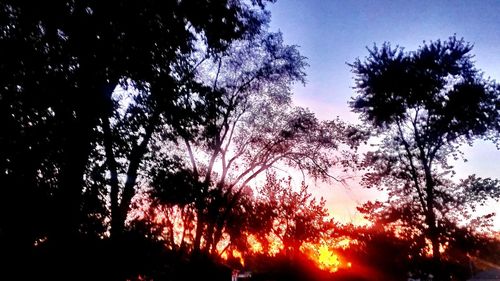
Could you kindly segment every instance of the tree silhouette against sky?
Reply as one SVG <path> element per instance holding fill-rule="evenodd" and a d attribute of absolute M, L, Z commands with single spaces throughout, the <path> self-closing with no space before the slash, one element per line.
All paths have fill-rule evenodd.
<path fill-rule="evenodd" d="M 445 176 L 453 171 L 449 163 L 449 159 L 460 152 L 460 145 L 471 144 L 476 139 L 483 138 L 492 140 L 497 142 L 500 131 L 500 111 L 499 86 L 493 82 L 483 78 L 480 72 L 474 68 L 470 52 L 473 47 L 462 39 L 451 37 L 445 41 L 435 41 L 426 43 L 416 51 L 408 52 L 399 47 L 394 48 L 388 43 L 369 49 L 369 56 L 363 61 L 359 59 L 350 65 L 355 76 L 357 94 L 352 100 L 350 105 L 354 112 L 359 113 L 363 121 L 374 130 L 374 136 L 378 137 L 378 150 L 366 153 L 364 164 L 369 171 L 363 176 L 363 185 L 387 190 L 389 195 L 389 207 L 401 220 L 412 220 L 413 226 L 422 231 L 432 244 L 432 254 L 437 265 L 441 259 L 440 248 L 443 244 L 447 225 L 450 220 L 447 207 L 451 204 L 455 204 L 453 210 L 466 207 L 459 204 L 479 204 L 489 197 L 498 198 L 498 182 L 476 178 L 463 182 L 465 198 L 453 192 L 459 189 Z"/>

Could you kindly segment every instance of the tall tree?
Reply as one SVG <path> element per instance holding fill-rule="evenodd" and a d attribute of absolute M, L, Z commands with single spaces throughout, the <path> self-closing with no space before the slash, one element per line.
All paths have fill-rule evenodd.
<path fill-rule="evenodd" d="M 196 139 L 182 138 L 174 146 L 179 152 L 179 157 L 186 159 L 186 167 L 190 167 L 191 173 L 201 184 L 196 203 L 197 213 L 196 217 L 197 221 L 194 249 L 201 250 L 203 237 L 206 251 L 214 252 L 226 226 L 231 213 L 238 204 L 241 193 L 245 187 L 265 171 L 275 169 L 284 165 L 308 172 L 316 177 L 330 178 L 329 169 L 339 162 L 335 154 L 341 144 L 356 145 L 357 131 L 338 120 L 325 122 L 318 121 L 310 111 L 292 105 L 290 87 L 294 81 L 303 81 L 305 61 L 294 46 L 286 46 L 283 42 L 281 34 L 263 31 L 250 38 L 234 42 L 227 51 L 210 60 L 203 61 L 198 68 L 198 79 L 215 93 L 220 93 L 217 99 L 206 100 L 204 122 L 198 126 L 200 133 Z M 155 186 L 164 193 L 168 193 L 169 186 Z"/>
<path fill-rule="evenodd" d="M 499 86 L 483 78 L 480 72 L 474 68 L 471 54 L 472 46 L 461 39 L 452 37 L 445 41 L 437 41 L 426 43 L 416 51 L 408 52 L 399 47 L 394 48 L 387 42 L 380 48 L 373 46 L 364 62 L 358 59 L 350 65 L 355 76 L 357 94 L 350 103 L 352 110 L 360 114 L 363 121 L 374 129 L 378 137 L 378 150 L 367 154 L 365 163 L 370 169 L 363 178 L 363 184 L 368 187 L 379 187 L 389 191 L 389 198 L 404 202 L 401 216 L 409 213 L 423 218 L 424 234 L 432 243 L 432 253 L 436 262 L 441 260 L 440 250 L 441 240 L 447 215 L 443 208 L 454 197 L 449 195 L 454 187 L 445 177 L 446 173 L 454 172 L 449 163 L 451 156 L 459 154 L 459 145 L 468 144 L 479 138 L 493 139 L 498 136 L 500 125 L 500 111 Z M 474 200 L 475 192 L 463 194 Z"/>
<path fill-rule="evenodd" d="M 150 136 L 161 120 L 174 124 L 179 96 L 184 93 L 179 89 L 190 81 L 180 81 L 173 69 L 175 64 L 190 56 L 196 46 L 202 45 L 210 52 L 220 52 L 233 40 L 253 33 L 260 28 L 265 1 L 120 1 L 61 1 L 47 3 L 24 1 L 1 1 L 0 6 L 0 117 L 2 126 L 0 133 L 0 179 L 2 183 L 0 236 L 2 253 L 24 253 L 38 241 L 71 241 L 81 234 L 82 208 L 91 209 L 85 200 L 91 188 L 83 185 L 91 178 L 86 171 L 103 172 L 102 167 L 88 168 L 94 145 L 103 147 L 107 154 L 104 158 L 111 176 L 111 213 L 114 233 L 121 231 L 129 199 L 133 195 L 139 166 L 146 151 Z M 129 142 L 130 149 L 120 153 L 129 158 L 125 188 L 119 190 L 113 182 L 119 161 L 113 155 L 118 148 L 107 123 L 111 123 L 118 105 L 113 99 L 113 92 L 118 84 L 135 86 L 146 98 L 139 114 L 142 118 L 140 127 L 128 127 L 133 137 L 120 141 Z M 38 223 L 26 223 L 25 218 L 35 214 L 43 219 Z"/>

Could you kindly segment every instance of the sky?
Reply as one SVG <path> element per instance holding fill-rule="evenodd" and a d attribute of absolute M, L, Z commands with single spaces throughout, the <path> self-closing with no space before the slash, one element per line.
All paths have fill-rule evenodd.
<path fill-rule="evenodd" d="M 472 51 L 476 67 L 484 72 L 484 76 L 500 81 L 500 1 L 481 0 L 455 1 L 387 1 L 383 0 L 371 1 L 352 0 L 348 1 L 326 0 L 279 0 L 268 6 L 272 16 L 270 26 L 271 31 L 282 31 L 286 44 L 298 46 L 302 55 L 306 57 L 309 66 L 306 70 L 307 82 L 305 86 L 299 84 L 294 86 L 294 100 L 297 105 L 307 107 L 321 119 L 332 119 L 339 115 L 345 121 L 358 122 L 357 115 L 350 111 L 347 103 L 354 93 L 352 88 L 354 84 L 353 76 L 347 63 L 351 63 L 357 58 L 363 59 L 368 53 L 365 48 L 388 41 L 394 46 L 399 45 L 409 51 L 416 50 L 424 41 L 445 40 L 453 35 L 475 45 Z M 377 191 L 362 189 L 354 180 L 347 186 L 318 184 L 315 193 L 324 197 L 333 216 L 342 221 L 360 221 L 360 215 L 356 212 L 355 205 L 384 196 Z M 474 173 L 482 177 L 500 177 L 500 152 L 491 144 L 481 141 L 475 143 L 473 147 L 464 147 L 466 162 L 460 161 L 454 162 L 458 179 Z M 498 215 L 495 221 L 495 228 L 500 230 L 500 203 L 492 202 L 480 212 L 496 211 Z"/>

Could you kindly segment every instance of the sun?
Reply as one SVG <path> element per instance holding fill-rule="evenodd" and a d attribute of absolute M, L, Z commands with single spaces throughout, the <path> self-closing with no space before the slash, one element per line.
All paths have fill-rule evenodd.
<path fill-rule="evenodd" d="M 301 248 L 302 252 L 308 256 L 321 270 L 327 271 L 333 273 L 337 271 L 342 268 L 351 268 L 352 264 L 346 260 L 336 252 L 332 248 L 330 244 L 324 243 L 318 244 L 306 244 Z M 341 248 L 349 246 L 341 243 L 342 244 L 335 244 Z"/>
<path fill-rule="evenodd" d="M 321 245 L 318 249 L 318 254 L 317 261 L 318 265 L 321 269 L 331 271 L 329 272 L 334 272 L 338 270 L 341 265 L 341 262 L 339 256 L 333 252 L 325 245 Z"/>

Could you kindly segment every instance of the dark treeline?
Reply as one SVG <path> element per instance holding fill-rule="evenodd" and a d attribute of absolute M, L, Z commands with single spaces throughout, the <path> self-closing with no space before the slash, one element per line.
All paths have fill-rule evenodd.
<path fill-rule="evenodd" d="M 229 280 L 232 270 L 252 269 L 252 280 L 404 280 L 410 277 L 438 280 L 465 280 L 475 271 L 487 268 L 499 260 L 500 245 L 490 230 L 493 213 L 480 217 L 473 215 L 477 207 L 500 196 L 499 180 L 472 176 L 455 181 L 450 160 L 461 157 L 460 146 L 481 138 L 497 142 L 500 129 L 499 84 L 484 78 L 471 59 L 471 45 L 457 38 L 427 43 L 412 53 L 386 44 L 370 49 L 368 57 L 350 64 L 356 80 L 356 94 L 349 105 L 363 119 L 363 126 L 352 126 L 339 119 L 319 121 L 310 110 L 292 105 L 292 83 L 305 83 L 306 60 L 295 46 L 285 45 L 281 34 L 268 31 L 267 1 L 56 1 L 41 4 L 30 1 L 0 1 L 0 251 L 2 258 L 1 275 L 13 280 Z M 303 180 L 307 177 L 320 181 L 345 183 L 343 173 L 363 173 L 362 186 L 389 191 L 385 202 L 369 202 L 358 208 L 373 225 L 363 227 L 337 224 L 329 218 L 324 199 L 315 200 Z M 374 149 L 362 154 L 357 149 L 373 138 Z M 295 178 L 283 176 L 287 168 L 302 176 Z"/>

